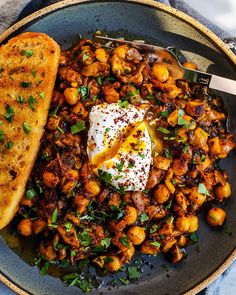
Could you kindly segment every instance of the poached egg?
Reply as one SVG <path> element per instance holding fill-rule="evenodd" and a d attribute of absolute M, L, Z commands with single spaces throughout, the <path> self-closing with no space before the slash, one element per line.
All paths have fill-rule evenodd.
<path fill-rule="evenodd" d="M 130 104 L 124 106 L 118 103 L 107 104 L 103 103 L 92 108 L 89 116 L 90 126 L 88 134 L 87 151 L 91 167 L 96 174 L 108 182 L 116 188 L 128 191 L 141 191 L 145 189 L 147 183 L 152 157 L 151 142 L 144 118 L 146 111 L 140 107 L 137 107 Z"/>

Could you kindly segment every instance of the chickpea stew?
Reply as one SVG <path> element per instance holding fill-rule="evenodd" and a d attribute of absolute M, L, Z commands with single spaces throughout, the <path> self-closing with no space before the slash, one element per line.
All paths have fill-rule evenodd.
<path fill-rule="evenodd" d="M 234 147 L 233 135 L 226 131 L 226 113 L 223 107 L 223 100 L 201 85 L 180 81 L 174 81 L 165 65 L 150 62 L 139 50 L 124 45 L 118 46 L 114 44 L 102 45 L 87 39 L 81 39 L 74 47 L 62 53 L 57 80 L 47 124 L 38 157 L 16 218 L 19 233 L 24 236 L 37 236 L 39 258 L 38 263 L 43 274 L 50 263 L 64 263 L 75 264 L 88 259 L 92 265 L 102 269 L 107 273 L 119 271 L 125 264 L 130 263 L 135 251 L 150 255 L 156 255 L 161 252 L 171 254 L 173 264 L 181 261 L 184 257 L 185 249 L 198 229 L 198 211 L 207 202 L 223 202 L 230 197 L 231 189 L 226 172 L 219 167 L 219 160 L 226 157 Z M 91 120 L 90 113 L 97 107 L 111 105 L 124 112 L 133 108 L 145 113 L 143 120 L 145 126 L 131 124 L 139 134 L 147 132 L 151 145 L 150 163 L 144 162 L 148 157 L 148 137 L 133 136 L 137 142 L 132 142 L 132 150 L 127 153 L 130 157 L 126 164 L 125 156 L 107 170 L 101 168 L 102 156 L 95 167 L 89 155 L 88 136 Z M 134 177 L 144 177 L 145 171 L 144 166 L 149 168 L 144 190 L 127 190 L 125 185 L 114 185 L 113 179 L 122 179 L 122 174 L 131 176 L 139 164 L 142 173 Z M 221 226 L 225 220 L 226 212 L 220 208 L 214 207 L 207 213 L 207 222 L 213 226 Z M 80 275 L 74 273 L 63 278 L 69 285 L 79 285 L 84 292 L 92 289 L 89 281 L 82 280 Z M 133 131 L 125 132 L 119 132 L 119 149 Z M 109 147 L 112 153 L 106 153 L 105 158 L 114 159 L 118 151 L 115 144 Z M 139 162 L 132 161 L 136 156 L 135 152 L 140 151 L 139 144 L 143 146 Z M 103 135 L 120 124 L 116 123 L 105 128 Z M 195 64 L 188 62 L 183 66 L 196 68 Z M 97 133 L 90 135 L 96 137 Z"/>

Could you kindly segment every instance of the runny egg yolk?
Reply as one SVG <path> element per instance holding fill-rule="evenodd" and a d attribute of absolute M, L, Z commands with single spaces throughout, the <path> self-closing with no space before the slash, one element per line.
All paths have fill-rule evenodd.
<path fill-rule="evenodd" d="M 138 191 L 145 189 L 148 178 L 151 161 L 151 142 L 146 125 L 144 121 L 145 110 L 131 105 L 127 108 L 121 108 L 117 103 L 111 104 L 102 104 L 93 107 L 90 113 L 90 128 L 88 134 L 87 150 L 90 163 L 95 173 L 100 176 L 105 174 L 107 179 L 111 185 L 118 189 Z"/>

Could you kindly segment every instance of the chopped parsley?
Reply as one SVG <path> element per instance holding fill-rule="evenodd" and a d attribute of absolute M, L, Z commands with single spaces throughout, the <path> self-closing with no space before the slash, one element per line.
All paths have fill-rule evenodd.
<path fill-rule="evenodd" d="M 121 162 L 116 164 L 116 169 L 117 167 L 118 172 L 122 172 L 122 170 L 124 166 L 124 162 Z"/>
<path fill-rule="evenodd" d="M 49 261 L 45 262 L 45 264 L 41 267 L 40 271 L 40 275 L 44 276 L 45 274 L 46 276 L 49 266 L 50 262 Z"/>
<path fill-rule="evenodd" d="M 26 81 L 24 81 L 20 83 L 23 88 L 27 88 L 31 86 L 31 83 Z"/>
<path fill-rule="evenodd" d="M 85 229 L 82 233 L 78 234 L 78 237 L 80 241 L 81 245 L 85 246 L 86 247 L 91 243 L 91 239 L 87 231 Z"/>
<path fill-rule="evenodd" d="M 110 130 L 110 128 L 108 126 L 105 130 L 105 132 L 109 132 Z"/>
<path fill-rule="evenodd" d="M 72 273 L 67 275 L 66 275 L 62 277 L 62 280 L 69 286 L 78 286 L 82 291 L 87 292 L 91 292 L 93 288 L 92 284 L 90 279 L 85 279 L 81 274 L 77 273 Z"/>
<path fill-rule="evenodd" d="M 159 111 L 158 117 L 164 117 L 164 118 L 168 117 L 169 113 L 168 111 L 161 111 L 160 113 Z"/>
<path fill-rule="evenodd" d="M 154 224 L 154 225 L 151 226 L 150 231 L 151 234 L 154 233 L 158 230 L 158 226 Z"/>
<path fill-rule="evenodd" d="M 82 131 L 86 128 L 85 123 L 84 121 L 77 121 L 75 124 L 70 127 L 71 132 L 72 134 L 76 134 Z"/>
<path fill-rule="evenodd" d="M 170 132 L 170 131 L 163 127 L 158 127 L 157 130 L 158 131 L 164 134 L 169 134 Z"/>
<path fill-rule="evenodd" d="M 140 222 L 142 223 L 148 220 L 149 220 L 149 216 L 145 213 L 142 213 L 140 216 Z"/>
<path fill-rule="evenodd" d="M 199 193 L 206 194 L 204 195 L 210 196 L 210 194 L 205 185 L 206 184 L 200 183 L 199 182 L 198 189 L 198 193 Z"/>
<path fill-rule="evenodd" d="M 74 225 L 70 222 L 66 222 L 64 225 L 67 232 L 71 232 L 70 231 L 73 226 Z"/>
<path fill-rule="evenodd" d="M 13 121 L 13 117 L 15 114 L 14 110 L 10 107 L 11 106 L 7 104 L 5 107 L 6 112 L 4 116 L 5 118 L 8 122 L 12 122 Z"/>
<path fill-rule="evenodd" d="M 232 229 L 231 231 L 230 227 L 226 226 L 224 228 L 225 233 L 226 233 L 231 236 L 232 236 Z"/>
<path fill-rule="evenodd" d="M 0 72 L 1 74 L 4 70 L 4 69 L 1 65 L 0 67 Z"/>
<path fill-rule="evenodd" d="M 189 235 L 190 240 L 196 243 L 196 241 L 197 243 L 199 239 L 197 233 L 198 232 L 194 232 Z"/>
<path fill-rule="evenodd" d="M 129 284 L 129 280 L 128 279 L 124 277 L 120 277 L 119 279 L 124 285 L 128 285 Z"/>
<path fill-rule="evenodd" d="M 27 58 L 31 57 L 34 53 L 33 50 L 29 49 L 27 50 L 23 50 L 22 49 L 21 54 L 26 56 Z"/>
<path fill-rule="evenodd" d="M 111 238 L 106 238 L 102 240 L 101 239 L 100 245 L 106 248 L 108 248 L 109 247 L 111 242 Z"/>
<path fill-rule="evenodd" d="M 102 84 L 102 77 L 100 76 L 99 75 L 96 79 L 96 80 L 99 86 L 100 85 Z"/>
<path fill-rule="evenodd" d="M 88 95 L 89 90 L 87 86 L 82 86 L 78 88 L 78 92 L 79 92 L 81 96 L 81 100 L 84 100 Z"/>
<path fill-rule="evenodd" d="M 164 150 L 165 156 L 167 159 L 171 159 L 171 154 L 169 150 L 170 149 L 165 148 Z"/>
<path fill-rule="evenodd" d="M 188 144 L 184 144 L 183 149 L 182 147 L 182 151 L 186 154 L 188 150 Z"/>
<path fill-rule="evenodd" d="M 26 134 L 29 134 L 31 132 L 31 128 L 29 124 L 26 122 L 24 122 L 23 125 L 23 129 Z"/>
<path fill-rule="evenodd" d="M 185 119 L 183 117 L 185 113 L 184 114 L 184 110 L 180 109 L 178 109 L 178 119 L 177 123 L 178 125 L 182 125 L 186 128 L 190 127 L 189 126 L 189 121 L 188 121 Z"/>
<path fill-rule="evenodd" d="M 143 160 L 145 157 L 145 155 L 143 154 L 139 154 L 139 155 Z"/>
<path fill-rule="evenodd" d="M 125 247 L 129 247 L 130 243 L 129 245 L 129 240 L 127 236 L 125 236 L 119 239 L 119 240 Z"/>
<path fill-rule="evenodd" d="M 141 274 L 141 272 L 138 268 L 137 266 L 128 266 L 127 271 L 128 269 L 128 278 L 131 279 L 136 279 L 140 278 Z"/>
<path fill-rule="evenodd" d="M 118 104 L 119 108 L 123 108 L 128 109 L 129 107 L 129 102 L 128 101 L 124 101 L 118 100 Z"/>
<path fill-rule="evenodd" d="M 112 175 L 109 173 L 100 169 L 98 169 L 99 178 L 107 183 L 111 183 L 112 179 Z"/>

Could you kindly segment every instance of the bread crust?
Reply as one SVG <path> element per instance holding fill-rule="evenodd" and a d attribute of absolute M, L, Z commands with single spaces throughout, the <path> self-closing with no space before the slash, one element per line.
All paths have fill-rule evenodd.
<path fill-rule="evenodd" d="M 0 230 L 4 227 L 11 221 L 18 209 L 21 200 L 25 191 L 26 184 L 34 164 L 40 145 L 40 141 L 44 131 L 44 127 L 46 123 L 59 63 L 60 53 L 60 47 L 55 41 L 45 34 L 33 32 L 27 32 L 13 38 L 6 44 L 0 47 Z"/>

